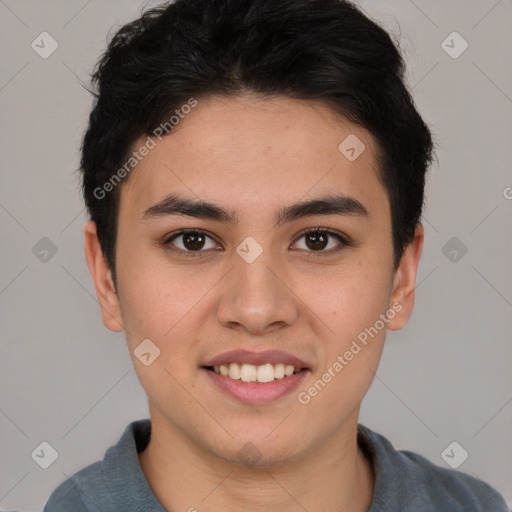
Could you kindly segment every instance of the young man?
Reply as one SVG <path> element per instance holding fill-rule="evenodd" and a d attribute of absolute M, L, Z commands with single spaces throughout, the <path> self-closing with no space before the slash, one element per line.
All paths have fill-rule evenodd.
<path fill-rule="evenodd" d="M 505 503 L 493 488 L 466 474 L 437 466 L 415 453 L 397 451 L 385 438 L 358 423 L 359 408 L 377 369 L 387 331 L 403 328 L 413 310 L 416 273 L 423 243 L 421 215 L 425 174 L 432 157 L 432 140 L 403 83 L 404 62 L 387 33 L 351 4 L 340 0 L 180 0 L 148 12 L 116 33 L 94 76 L 99 91 L 82 148 L 83 193 L 92 220 L 85 225 L 85 252 L 107 329 L 125 332 L 134 367 L 149 399 L 150 419 L 132 422 L 102 461 L 86 467 L 61 485 L 50 497 L 44 512 L 119 511 L 394 511 L 506 511 Z"/>

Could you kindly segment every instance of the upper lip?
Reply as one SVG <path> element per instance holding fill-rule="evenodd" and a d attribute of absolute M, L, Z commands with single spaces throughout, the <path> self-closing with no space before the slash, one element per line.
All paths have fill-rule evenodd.
<path fill-rule="evenodd" d="M 253 352 L 241 349 L 239 350 L 234 350 L 222 353 L 207 361 L 203 366 L 212 366 L 229 365 L 230 363 L 247 364 L 258 366 L 266 364 L 277 364 L 282 363 L 286 365 L 291 365 L 297 368 L 307 368 L 307 364 L 299 358 L 291 354 L 282 351 L 274 350 L 270 350 L 259 352 Z"/>

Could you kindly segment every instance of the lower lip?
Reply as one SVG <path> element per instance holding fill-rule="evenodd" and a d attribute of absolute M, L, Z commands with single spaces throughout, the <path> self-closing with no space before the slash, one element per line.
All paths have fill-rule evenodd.
<path fill-rule="evenodd" d="M 310 371 L 304 370 L 286 377 L 265 383 L 251 382 L 246 382 L 229 378 L 213 371 L 202 368 L 212 380 L 222 391 L 244 403 L 249 404 L 260 404 L 272 402 L 290 393 L 295 390 Z"/>

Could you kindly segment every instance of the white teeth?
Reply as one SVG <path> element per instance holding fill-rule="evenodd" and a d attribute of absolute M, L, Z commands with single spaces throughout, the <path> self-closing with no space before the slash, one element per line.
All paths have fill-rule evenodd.
<path fill-rule="evenodd" d="M 264 364 L 266 365 L 258 366 L 257 371 L 257 381 L 260 382 L 269 382 L 274 380 L 274 369 L 271 364 Z"/>
<path fill-rule="evenodd" d="M 249 364 L 230 363 L 229 365 L 224 365 L 214 366 L 214 371 L 217 373 L 235 380 L 241 380 L 244 382 L 262 382 L 260 383 L 270 382 L 276 379 L 280 379 L 298 372 L 301 369 L 297 369 L 292 365 L 287 365 L 280 363 L 273 365 L 269 363 L 257 366 Z"/>
<path fill-rule="evenodd" d="M 274 378 L 279 379 L 283 378 L 285 375 L 285 368 L 284 364 L 280 364 L 282 363 L 275 365 L 274 370 Z"/>
<path fill-rule="evenodd" d="M 229 366 L 229 377 L 232 379 L 239 380 L 240 378 L 240 366 L 236 363 L 231 363 Z"/>
<path fill-rule="evenodd" d="M 285 376 L 289 376 L 293 374 L 294 372 L 294 367 L 291 365 L 286 365 L 284 369 L 284 372 Z"/>
<path fill-rule="evenodd" d="M 257 368 L 253 365 L 246 364 L 242 364 L 240 372 L 240 379 L 244 382 L 255 382 L 257 379 Z"/>

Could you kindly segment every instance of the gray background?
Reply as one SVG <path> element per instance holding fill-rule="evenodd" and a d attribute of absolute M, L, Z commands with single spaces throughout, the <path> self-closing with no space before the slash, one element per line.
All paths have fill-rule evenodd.
<path fill-rule="evenodd" d="M 77 175 L 79 147 L 92 99 L 82 85 L 104 47 L 110 29 L 138 17 L 145 1 L 55 1 L 0 0 L 1 74 L 0 78 L 1 162 L 0 212 L 2 251 L 0 282 L 1 343 L 0 353 L 0 509 L 33 511 L 40 510 L 51 492 L 66 476 L 103 457 L 105 449 L 117 441 L 128 422 L 148 415 L 145 395 L 135 376 L 122 333 L 113 333 L 104 328 L 84 256 L 82 226 L 86 220 Z M 511 375 L 512 279 L 510 222 L 512 210 L 512 116 L 512 67 L 510 63 L 512 4 L 510 0 L 447 1 L 374 0 L 359 2 L 365 11 L 398 36 L 408 64 L 408 80 L 420 111 L 436 135 L 438 160 L 429 177 L 425 215 L 426 243 L 419 270 L 416 309 L 408 325 L 402 331 L 389 333 L 380 369 L 362 408 L 361 422 L 388 437 L 398 449 L 411 449 L 446 467 L 440 453 L 455 440 L 470 454 L 459 468 L 492 484 L 512 504 L 512 388 Z M 40 57 L 30 46 L 43 30 L 49 32 L 60 46 L 47 60 Z M 49 442 L 60 455 L 48 469 L 42 469 L 30 456 L 43 440 Z M 467 50 L 456 59 L 448 55 L 440 44 L 455 30 L 470 44 Z M 51 240 L 58 252 L 44 255 L 33 248 L 43 236 Z M 453 51 L 460 49 L 460 40 L 447 40 Z"/>

